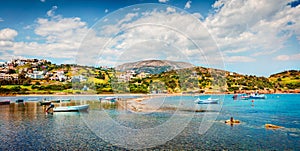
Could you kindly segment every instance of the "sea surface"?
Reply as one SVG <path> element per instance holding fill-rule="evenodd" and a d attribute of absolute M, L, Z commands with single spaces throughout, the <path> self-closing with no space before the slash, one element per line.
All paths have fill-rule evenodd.
<path fill-rule="evenodd" d="M 135 112 L 123 106 L 124 102 L 115 104 L 105 103 L 99 101 L 99 96 L 67 96 L 61 97 L 53 96 L 1 97 L 0 100 L 11 100 L 11 105 L 0 105 L 0 150 L 121 150 L 145 148 L 148 150 L 260 150 L 300 150 L 300 94 L 269 94 L 266 99 L 244 100 L 233 100 L 232 95 L 215 95 L 156 97 L 152 99 L 143 101 L 145 105 L 157 106 L 158 111 L 144 112 Z M 60 99 L 69 97 L 72 101 L 68 103 L 55 104 L 55 106 L 63 106 L 83 104 L 90 104 L 89 112 L 54 113 L 50 115 L 44 112 L 46 107 L 40 105 L 38 101 L 44 99 L 49 100 Z M 151 140 L 153 136 L 145 131 L 145 135 L 133 135 L 136 131 L 132 133 L 128 133 L 132 130 L 141 131 L 147 129 L 155 130 L 162 125 L 167 125 L 171 123 L 165 134 L 173 137 L 161 138 L 164 132 L 160 134 L 158 144 L 154 143 L 147 147 L 147 140 Z M 215 98 L 219 98 L 219 104 L 213 105 L 205 105 L 195 104 L 194 100 L 199 97 L 203 99 L 210 97 Z M 224 121 L 230 119 L 230 117 L 240 120 L 241 124 L 231 125 L 224 124 Z M 279 129 L 266 129 L 264 124 L 274 124 L 284 127 Z M 135 98 L 138 96 L 117 96 L 123 99 Z M 24 99 L 26 103 L 15 103 L 15 99 Z M 142 136 L 145 138 L 133 143 L 131 142 Z M 123 144 L 117 140 L 123 138 Z M 119 128 L 127 128 L 126 132 Z M 154 142 L 158 139 L 153 139 Z"/>

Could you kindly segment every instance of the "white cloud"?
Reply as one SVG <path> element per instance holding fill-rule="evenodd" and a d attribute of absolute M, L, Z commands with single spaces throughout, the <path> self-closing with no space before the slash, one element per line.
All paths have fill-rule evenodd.
<path fill-rule="evenodd" d="M 299 26 L 300 18 L 300 4 L 296 7 L 292 7 L 288 5 L 288 1 L 282 0 L 263 0 L 259 1 L 253 0 L 246 0 L 242 1 L 232 0 L 218 0 L 213 5 L 215 12 L 210 14 L 205 20 L 204 23 L 216 39 L 217 43 L 224 52 L 229 53 L 251 52 L 254 56 L 270 54 L 280 50 L 285 47 L 285 43 L 291 36 L 295 35 L 300 41 L 300 24 Z"/>
<path fill-rule="evenodd" d="M 175 8 L 170 7 L 166 7 L 168 8 L 166 9 L 168 13 L 172 13 L 176 12 Z"/>
<path fill-rule="evenodd" d="M 139 8 L 133 8 L 133 11 L 139 11 L 141 9 Z"/>
<path fill-rule="evenodd" d="M 229 57 L 225 57 L 224 60 L 229 63 L 238 62 L 254 62 L 255 60 L 255 59 L 250 57 L 244 56 L 227 56 Z"/>
<path fill-rule="evenodd" d="M 157 0 L 161 3 L 165 3 L 169 1 L 170 0 Z"/>
<path fill-rule="evenodd" d="M 126 18 L 124 18 L 118 22 L 119 25 L 125 22 L 127 22 L 131 21 L 134 17 L 138 16 L 138 13 L 129 13 L 124 17 Z"/>
<path fill-rule="evenodd" d="M 9 47 L 13 45 L 13 42 L 11 41 L 4 41 L 0 40 L 0 47 Z"/>
<path fill-rule="evenodd" d="M 107 13 L 110 11 L 107 9 L 106 8 L 104 12 Z"/>
<path fill-rule="evenodd" d="M 1 48 L 5 48 L 13 46 L 14 42 L 14 38 L 18 35 L 18 32 L 16 30 L 8 28 L 4 28 L 6 29 L 1 29 L 0 31 L 0 50 L 2 50 Z"/>
<path fill-rule="evenodd" d="M 103 63 L 110 63 L 134 61 L 153 58 L 160 59 L 180 58 L 180 61 L 194 62 L 193 64 L 201 64 L 205 63 L 212 64 L 217 64 L 222 61 L 222 57 L 221 57 L 217 47 L 207 30 L 198 19 L 191 15 L 181 11 L 177 11 L 176 8 L 166 7 L 165 9 L 157 10 L 157 9 L 142 11 L 134 15 L 130 12 L 126 14 L 112 16 L 110 17 L 117 21 L 110 20 L 109 24 L 105 25 L 101 28 L 98 27 L 100 34 L 108 37 L 113 37 L 106 46 L 106 49 L 103 49 L 104 53 L 102 57 Z M 128 55 L 133 54 L 135 55 Z"/>
<path fill-rule="evenodd" d="M 52 9 L 48 11 L 47 10 L 47 14 L 49 17 L 53 17 L 55 14 L 55 9 L 56 11 L 58 7 L 56 6 L 52 6 Z"/>
<path fill-rule="evenodd" d="M 280 55 L 275 58 L 275 60 L 284 61 L 299 60 L 300 62 L 300 53 L 292 55 Z"/>
<path fill-rule="evenodd" d="M 188 1 L 187 1 L 184 7 L 184 9 L 189 9 L 191 6 L 192 1 L 190 0 Z"/>
<path fill-rule="evenodd" d="M 101 59 L 97 61 L 106 65 L 114 65 L 118 59 L 123 61 L 147 58 L 167 59 L 174 58 L 181 59 L 181 61 L 193 61 L 193 64 L 201 64 L 205 63 L 222 62 L 222 58 L 214 41 L 209 35 L 212 34 L 221 50 L 225 53 L 224 57 L 226 61 L 231 63 L 242 62 L 252 62 L 256 61 L 253 56 L 247 54 L 261 55 L 282 50 L 288 38 L 295 36 L 300 40 L 300 28 L 299 24 L 300 16 L 300 5 L 293 8 L 287 5 L 286 1 L 277 0 L 273 1 L 264 0 L 260 1 L 250 0 L 239 1 L 231 0 L 218 0 L 213 6 L 215 12 L 211 13 L 205 20 L 200 13 L 195 13 L 191 15 L 183 13 L 175 8 L 167 7 L 162 10 L 155 9 L 151 10 L 143 11 L 143 8 L 133 9 L 127 13 L 119 14 L 112 13 L 111 19 L 105 18 L 101 27 L 97 28 L 99 31 L 88 30 L 87 23 L 76 17 L 65 18 L 59 15 L 55 15 L 55 10 L 58 8 L 54 6 L 47 13 L 47 18 L 38 18 L 35 25 L 30 27 L 40 39 L 44 40 L 46 43 L 30 42 L 14 42 L 13 40 L 17 33 L 2 41 L 0 33 L 0 49 L 14 50 L 14 55 L 19 56 L 31 55 L 36 56 L 47 56 L 70 59 L 76 57 L 76 50 L 81 47 L 79 54 L 81 56 L 78 62 L 83 63 L 95 63 L 101 50 Z M 284 55 L 273 58 L 279 60 L 296 60 L 294 56 Z M 82 38 L 84 38 L 88 32 L 90 33 L 82 44 Z"/>
<path fill-rule="evenodd" d="M 0 41 L 12 41 L 18 34 L 18 32 L 16 30 L 8 28 L 7 28 L 0 30 Z"/>
<path fill-rule="evenodd" d="M 197 18 L 202 20 L 203 19 L 205 18 L 199 13 L 193 13 L 192 15 Z"/>
<path fill-rule="evenodd" d="M 0 16 L 0 22 L 3 22 L 4 21 Z"/>
<path fill-rule="evenodd" d="M 39 37 L 37 37 L 41 42 L 35 42 L 35 38 L 26 37 L 27 40 L 32 40 L 32 42 L 13 41 L 14 37 L 17 36 L 17 31 L 10 29 L 4 29 L 0 31 L 0 51 L 12 50 L 9 55 L 14 56 L 35 56 L 43 58 L 49 58 L 47 57 L 56 58 L 62 58 L 66 59 L 71 60 L 75 58 L 77 54 L 77 49 L 80 47 L 81 41 L 85 36 L 88 31 L 87 24 L 77 17 L 68 18 L 64 18 L 59 15 L 55 15 L 53 11 L 57 9 L 57 7 L 53 7 L 50 11 L 46 12 L 49 17 L 45 18 L 37 18 L 35 25 L 30 25 L 30 29 L 34 29 L 34 33 Z M 93 37 L 90 39 L 94 39 Z"/>
<path fill-rule="evenodd" d="M 47 43 L 55 43 L 57 42 L 62 43 L 60 42 L 71 44 L 77 44 L 74 42 L 80 42 L 80 41 L 87 31 L 86 23 L 82 21 L 81 20 L 81 19 L 77 17 L 69 18 L 63 18 L 59 16 L 54 16 L 49 19 L 45 18 L 41 18 L 37 19 L 37 25 L 34 31 L 37 35 L 44 37 Z"/>

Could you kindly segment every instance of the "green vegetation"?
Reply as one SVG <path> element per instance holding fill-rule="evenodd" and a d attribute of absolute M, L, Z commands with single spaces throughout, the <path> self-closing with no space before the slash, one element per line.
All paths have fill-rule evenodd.
<path fill-rule="evenodd" d="M 48 62 L 34 67 L 39 71 L 45 70 L 49 73 L 53 74 L 58 71 L 62 72 L 68 78 L 60 81 L 58 80 L 50 80 L 50 78 L 46 76 L 42 79 L 30 79 L 22 69 L 31 67 L 27 64 L 21 66 L 17 66 L 15 71 L 9 70 L 9 74 L 18 74 L 18 79 L 0 79 L 0 94 L 4 95 L 25 94 L 54 94 L 58 93 L 67 94 L 80 94 L 123 93 L 212 93 L 216 92 L 225 93 L 237 93 L 245 91 L 258 91 L 262 90 L 273 91 L 280 91 L 284 92 L 290 90 L 295 90 L 300 89 L 300 71 L 292 70 L 279 73 L 272 75 L 268 78 L 264 77 L 258 77 L 250 75 L 242 75 L 221 70 L 200 67 L 196 67 L 187 69 L 172 70 L 159 68 L 160 72 L 157 74 L 150 74 L 146 76 L 139 76 L 135 74 L 130 75 L 130 78 L 120 78 L 122 74 L 127 74 L 129 73 L 116 71 L 112 68 L 98 68 L 75 65 L 57 65 Z M 142 68 L 137 70 L 140 72 L 152 69 L 153 68 Z M 80 76 L 84 77 L 83 79 L 75 79 Z"/>
<path fill-rule="evenodd" d="M 289 70 L 291 71 L 286 71 L 279 73 L 271 75 L 269 79 L 274 85 L 275 88 L 278 89 L 286 90 L 291 89 L 300 89 L 300 71 L 294 70 Z"/>

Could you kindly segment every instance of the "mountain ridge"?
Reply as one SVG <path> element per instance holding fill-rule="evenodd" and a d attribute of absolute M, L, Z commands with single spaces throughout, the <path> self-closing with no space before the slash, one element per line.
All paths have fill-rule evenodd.
<path fill-rule="evenodd" d="M 117 66 L 116 69 L 116 70 L 120 71 L 124 71 L 133 70 L 137 73 L 146 72 L 152 74 L 157 74 L 168 71 L 172 70 L 188 68 L 194 67 L 194 65 L 190 63 L 179 61 L 160 60 L 150 59 L 152 60 L 147 60 L 132 62 L 122 64 Z"/>

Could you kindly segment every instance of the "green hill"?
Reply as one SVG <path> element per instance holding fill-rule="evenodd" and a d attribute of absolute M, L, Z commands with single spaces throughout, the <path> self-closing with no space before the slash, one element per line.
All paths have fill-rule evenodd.
<path fill-rule="evenodd" d="M 274 82 L 275 88 L 290 89 L 300 89 L 300 71 L 298 70 L 289 70 L 287 71 L 286 71 L 278 73 L 272 75 L 268 78 L 273 84 Z"/>
<path fill-rule="evenodd" d="M 300 93 L 300 70 L 290 70 L 274 74 L 269 77 L 259 77 L 252 75 L 244 75 L 227 71 L 216 69 L 201 67 L 193 67 L 193 65 L 188 63 L 163 60 L 149 60 L 123 64 L 115 68 L 99 68 L 84 66 L 63 64 L 65 65 L 57 65 L 47 61 L 40 62 L 38 59 L 31 59 L 25 64 L 19 66 L 14 64 L 15 70 L 11 70 L 7 73 L 2 73 L 9 79 L 0 79 L 0 94 L 4 95 L 23 94 L 79 94 L 112 93 L 244 93 L 256 91 L 263 93 L 273 93 L 277 92 L 290 93 Z M 34 71 L 43 72 L 45 77 L 38 79 L 32 79 L 26 75 Z M 60 73 L 67 79 L 60 80 L 56 78 Z"/>

